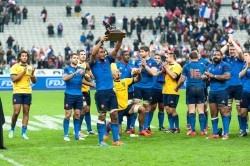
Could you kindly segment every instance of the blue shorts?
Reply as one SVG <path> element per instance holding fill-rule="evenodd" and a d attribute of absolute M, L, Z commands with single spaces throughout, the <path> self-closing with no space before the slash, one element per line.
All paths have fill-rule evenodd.
<path fill-rule="evenodd" d="M 119 124 L 122 124 L 123 120 L 123 116 L 127 116 L 128 117 L 132 115 L 133 114 L 129 114 L 130 109 L 132 108 L 133 104 L 129 104 L 131 105 L 128 105 L 126 109 L 122 110 L 119 110 L 118 113 L 118 120 Z"/>
<path fill-rule="evenodd" d="M 208 96 L 208 87 L 207 85 L 204 89 L 204 93 L 205 101 L 206 103 Z"/>
<path fill-rule="evenodd" d="M 163 99 L 162 90 L 160 89 L 154 89 L 153 87 L 152 94 L 152 103 L 151 104 L 163 103 Z"/>
<path fill-rule="evenodd" d="M 32 97 L 32 95 L 30 94 L 13 94 L 13 105 L 16 104 L 22 104 L 31 105 Z"/>
<path fill-rule="evenodd" d="M 144 99 L 142 100 L 147 101 L 151 102 L 152 100 L 152 88 L 146 88 L 134 87 L 134 98 L 137 99 Z"/>
<path fill-rule="evenodd" d="M 179 95 L 167 94 L 163 94 L 163 100 L 164 106 L 167 106 L 172 108 L 176 108 L 178 103 L 179 97 Z"/>
<path fill-rule="evenodd" d="M 242 95 L 242 89 L 243 89 L 241 85 L 237 85 L 239 86 L 229 86 L 227 89 L 228 95 L 228 99 L 231 99 L 240 100 Z"/>
<path fill-rule="evenodd" d="M 64 102 L 64 109 L 67 110 L 77 109 L 81 110 L 83 107 L 82 99 L 82 95 L 72 95 L 65 93 Z"/>
<path fill-rule="evenodd" d="M 91 102 L 90 91 L 88 92 L 82 92 L 83 98 L 83 102 L 87 102 L 86 103 L 89 107 L 91 104 Z"/>
<path fill-rule="evenodd" d="M 186 88 L 186 104 L 201 104 L 205 103 L 204 87 L 202 86 L 190 86 Z"/>
<path fill-rule="evenodd" d="M 105 111 L 109 111 L 113 109 L 117 109 L 118 108 L 118 104 L 116 95 L 113 89 L 108 89 L 110 90 L 100 90 L 96 91 L 95 96 L 96 105 L 98 112 L 105 113 L 107 112 Z"/>
<path fill-rule="evenodd" d="M 128 92 L 128 100 L 132 100 L 134 97 L 134 92 Z"/>
<path fill-rule="evenodd" d="M 250 105 L 250 93 L 246 92 L 243 92 L 241 98 L 240 107 L 243 108 L 247 108 L 248 110 L 248 106 Z"/>
<path fill-rule="evenodd" d="M 220 91 L 211 92 L 210 90 L 209 97 L 209 103 L 212 104 L 210 103 L 215 103 L 222 107 L 224 106 L 228 106 L 228 97 L 227 90 L 222 90 Z"/>

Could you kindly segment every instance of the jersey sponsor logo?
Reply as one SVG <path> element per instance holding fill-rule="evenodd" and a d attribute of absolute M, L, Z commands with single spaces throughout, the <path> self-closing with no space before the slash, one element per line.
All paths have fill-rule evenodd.
<path fill-rule="evenodd" d="M 65 88 L 66 86 L 64 81 L 60 78 L 47 78 L 46 81 L 46 87 L 49 88 Z"/>
<path fill-rule="evenodd" d="M 8 89 L 12 88 L 12 82 L 10 78 L 1 78 L 0 81 L 0 88 L 3 89 Z"/>

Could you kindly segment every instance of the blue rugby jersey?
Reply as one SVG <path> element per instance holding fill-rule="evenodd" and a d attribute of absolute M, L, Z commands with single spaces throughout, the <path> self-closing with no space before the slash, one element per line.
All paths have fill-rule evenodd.
<path fill-rule="evenodd" d="M 187 87 L 192 86 L 204 86 L 204 82 L 202 81 L 201 77 L 204 73 L 206 70 L 206 66 L 202 64 L 199 63 L 201 62 L 192 62 L 185 64 L 183 68 L 182 75 L 186 76 L 186 85 Z"/>
<path fill-rule="evenodd" d="M 66 88 L 65 92 L 66 94 L 75 95 L 82 95 L 82 90 L 81 92 L 82 87 L 82 83 L 83 75 L 80 74 L 80 72 L 78 73 L 69 80 L 65 82 L 66 84 Z M 72 74 L 76 71 L 80 69 L 84 69 L 78 66 L 76 68 L 72 67 L 69 65 L 64 68 L 63 74 L 67 74 L 68 75 Z"/>
<path fill-rule="evenodd" d="M 107 55 L 105 59 L 105 61 L 101 61 L 97 59 L 94 63 L 89 62 L 89 65 L 94 76 L 96 81 L 96 90 L 106 90 L 113 89 L 113 79 L 110 64 L 114 62 L 115 60 L 111 55 Z"/>
<path fill-rule="evenodd" d="M 230 71 L 231 69 L 229 65 L 225 62 L 221 61 L 223 62 L 220 62 L 220 63 L 216 65 L 214 64 L 210 64 L 207 69 L 208 71 L 209 72 L 213 74 L 214 75 L 222 75 L 226 73 L 231 73 Z M 225 90 L 228 86 L 227 81 L 220 81 L 214 78 L 210 78 L 210 91 L 216 91 Z"/>
<path fill-rule="evenodd" d="M 141 81 L 133 85 L 136 87 L 145 88 L 152 88 L 154 83 L 153 78 L 154 80 L 154 76 L 150 75 L 145 68 L 142 68 L 141 75 L 142 73 L 142 77 Z M 157 68 L 157 62 L 153 59 L 151 58 L 147 60 L 146 61 L 147 66 L 151 68 L 153 67 Z M 141 60 L 137 60 L 135 62 L 135 66 L 133 67 L 137 68 L 140 68 L 141 66 Z"/>
<path fill-rule="evenodd" d="M 223 60 L 227 63 L 228 63 L 231 68 L 231 76 L 229 81 L 228 79 L 228 86 L 233 86 L 242 85 L 242 80 L 239 78 L 239 74 L 242 69 L 244 65 L 244 61 L 241 60 L 237 57 L 239 56 L 236 56 L 232 58 L 228 56 L 224 56 L 226 57 Z"/>
<path fill-rule="evenodd" d="M 243 92 L 245 92 L 250 93 L 250 68 L 248 68 L 246 74 L 245 75 L 242 79 L 244 80 L 243 87 Z M 246 67 L 247 66 L 243 67 L 246 68 Z"/>
<path fill-rule="evenodd" d="M 153 88 L 155 89 L 159 89 L 162 90 L 163 82 L 164 84 L 165 79 L 162 73 L 161 75 L 157 76 L 155 76 L 153 80 L 154 80 Z M 162 64 L 158 65 L 157 64 L 157 69 L 158 73 L 160 70 L 161 72 Z"/>
<path fill-rule="evenodd" d="M 121 73 L 121 77 L 120 79 L 128 78 L 132 78 L 131 72 L 133 67 L 135 66 L 131 63 L 131 61 L 128 62 L 128 64 L 124 64 L 120 61 L 115 63 L 117 64 L 116 65 L 119 70 Z M 133 92 L 133 86 L 131 86 L 133 85 L 129 86 L 128 92 Z"/>

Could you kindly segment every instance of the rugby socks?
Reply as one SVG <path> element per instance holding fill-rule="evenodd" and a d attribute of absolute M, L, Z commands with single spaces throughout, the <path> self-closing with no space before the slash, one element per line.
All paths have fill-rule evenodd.
<path fill-rule="evenodd" d="M 92 131 L 91 122 L 91 117 L 90 112 L 86 112 L 85 115 L 85 121 L 87 126 L 87 130 L 88 132 Z"/>
<path fill-rule="evenodd" d="M 245 134 L 246 133 L 247 125 L 247 117 L 241 117 L 242 126 L 242 130 Z"/>
<path fill-rule="evenodd" d="M 115 142 L 119 141 L 119 125 L 117 124 L 111 124 L 111 129 L 113 137 L 113 141 Z"/>
<path fill-rule="evenodd" d="M 240 130 L 242 130 L 242 119 L 240 115 L 238 115 L 238 121 Z"/>
<path fill-rule="evenodd" d="M 131 116 L 131 128 L 135 128 L 135 124 L 137 117 L 137 115 L 139 114 L 135 113 Z"/>
<path fill-rule="evenodd" d="M 206 112 L 208 111 L 204 112 L 205 118 L 204 128 L 205 130 L 208 124 L 208 112 Z"/>
<path fill-rule="evenodd" d="M 104 120 L 104 124 L 105 126 L 104 131 L 104 135 L 106 135 L 107 137 L 108 134 L 106 130 L 106 120 Z M 107 125 L 107 127 L 108 127 L 108 126 Z"/>
<path fill-rule="evenodd" d="M 20 135 L 26 134 L 27 126 L 22 126 L 22 134 Z"/>
<path fill-rule="evenodd" d="M 14 131 L 15 129 L 15 125 L 11 125 L 11 130 Z"/>
<path fill-rule="evenodd" d="M 65 118 L 64 119 L 63 123 L 64 131 L 64 136 L 68 136 L 69 123 L 71 121 Z"/>
<path fill-rule="evenodd" d="M 229 116 L 222 116 L 222 120 L 224 131 L 224 135 L 229 134 L 229 120 L 230 122 Z"/>
<path fill-rule="evenodd" d="M 206 119 L 205 114 L 199 114 L 199 118 L 200 128 L 201 133 L 202 131 L 203 133 L 206 125 L 205 124 Z"/>
<path fill-rule="evenodd" d="M 75 119 L 73 120 L 74 124 L 75 138 L 75 139 L 79 139 L 79 135 L 80 123 L 80 119 Z"/>
<path fill-rule="evenodd" d="M 81 128 L 84 117 L 84 113 L 83 115 L 80 115 L 80 124 L 79 131 L 81 131 Z"/>
<path fill-rule="evenodd" d="M 160 128 L 163 127 L 164 121 L 164 112 L 158 112 L 158 116 L 159 126 Z"/>
<path fill-rule="evenodd" d="M 127 116 L 127 123 L 126 130 L 127 132 L 130 128 L 131 124 L 131 120 L 133 115 L 129 116 Z"/>
<path fill-rule="evenodd" d="M 178 113 L 176 116 L 172 116 L 175 127 L 175 128 L 179 129 L 179 118 Z"/>
<path fill-rule="evenodd" d="M 187 125 L 190 125 L 190 117 L 188 111 L 187 113 L 187 120 L 186 118 L 187 122 Z"/>
<path fill-rule="evenodd" d="M 139 126 L 139 131 L 140 133 L 143 129 L 143 126 Z"/>
<path fill-rule="evenodd" d="M 168 118 L 170 129 L 170 130 L 174 130 L 174 122 L 172 114 L 168 114 Z"/>
<path fill-rule="evenodd" d="M 102 121 L 98 120 L 97 125 L 98 136 L 99 140 L 99 144 L 101 144 L 103 141 L 103 137 L 105 133 L 106 129 L 105 131 L 105 125 L 104 121 Z"/>
<path fill-rule="evenodd" d="M 218 133 L 217 134 L 218 130 L 218 117 L 213 118 L 211 119 L 212 121 L 212 123 L 213 135 L 217 135 Z"/>
<path fill-rule="evenodd" d="M 231 118 L 231 114 L 227 116 L 229 116 L 229 124 L 230 126 Z"/>
<path fill-rule="evenodd" d="M 144 129 L 147 129 L 148 128 L 149 120 L 149 112 L 146 112 L 145 114 L 144 125 Z"/>
<path fill-rule="evenodd" d="M 152 121 L 154 113 L 155 112 L 151 112 L 150 110 L 149 115 L 149 116 L 148 124 L 149 128 Z"/>
<path fill-rule="evenodd" d="M 195 132 L 195 129 L 196 117 L 194 113 L 190 113 L 189 116 L 190 120 L 190 124 L 192 132 Z"/>

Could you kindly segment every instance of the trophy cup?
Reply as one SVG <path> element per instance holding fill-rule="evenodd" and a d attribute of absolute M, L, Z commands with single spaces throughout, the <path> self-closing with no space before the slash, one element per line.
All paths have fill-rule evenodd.
<path fill-rule="evenodd" d="M 119 30 L 117 30 L 112 26 L 104 21 L 103 22 L 104 27 L 105 25 L 106 30 L 105 35 L 109 36 L 108 37 L 108 41 L 118 41 L 124 38 L 125 38 L 126 35 L 127 34 Z"/>

